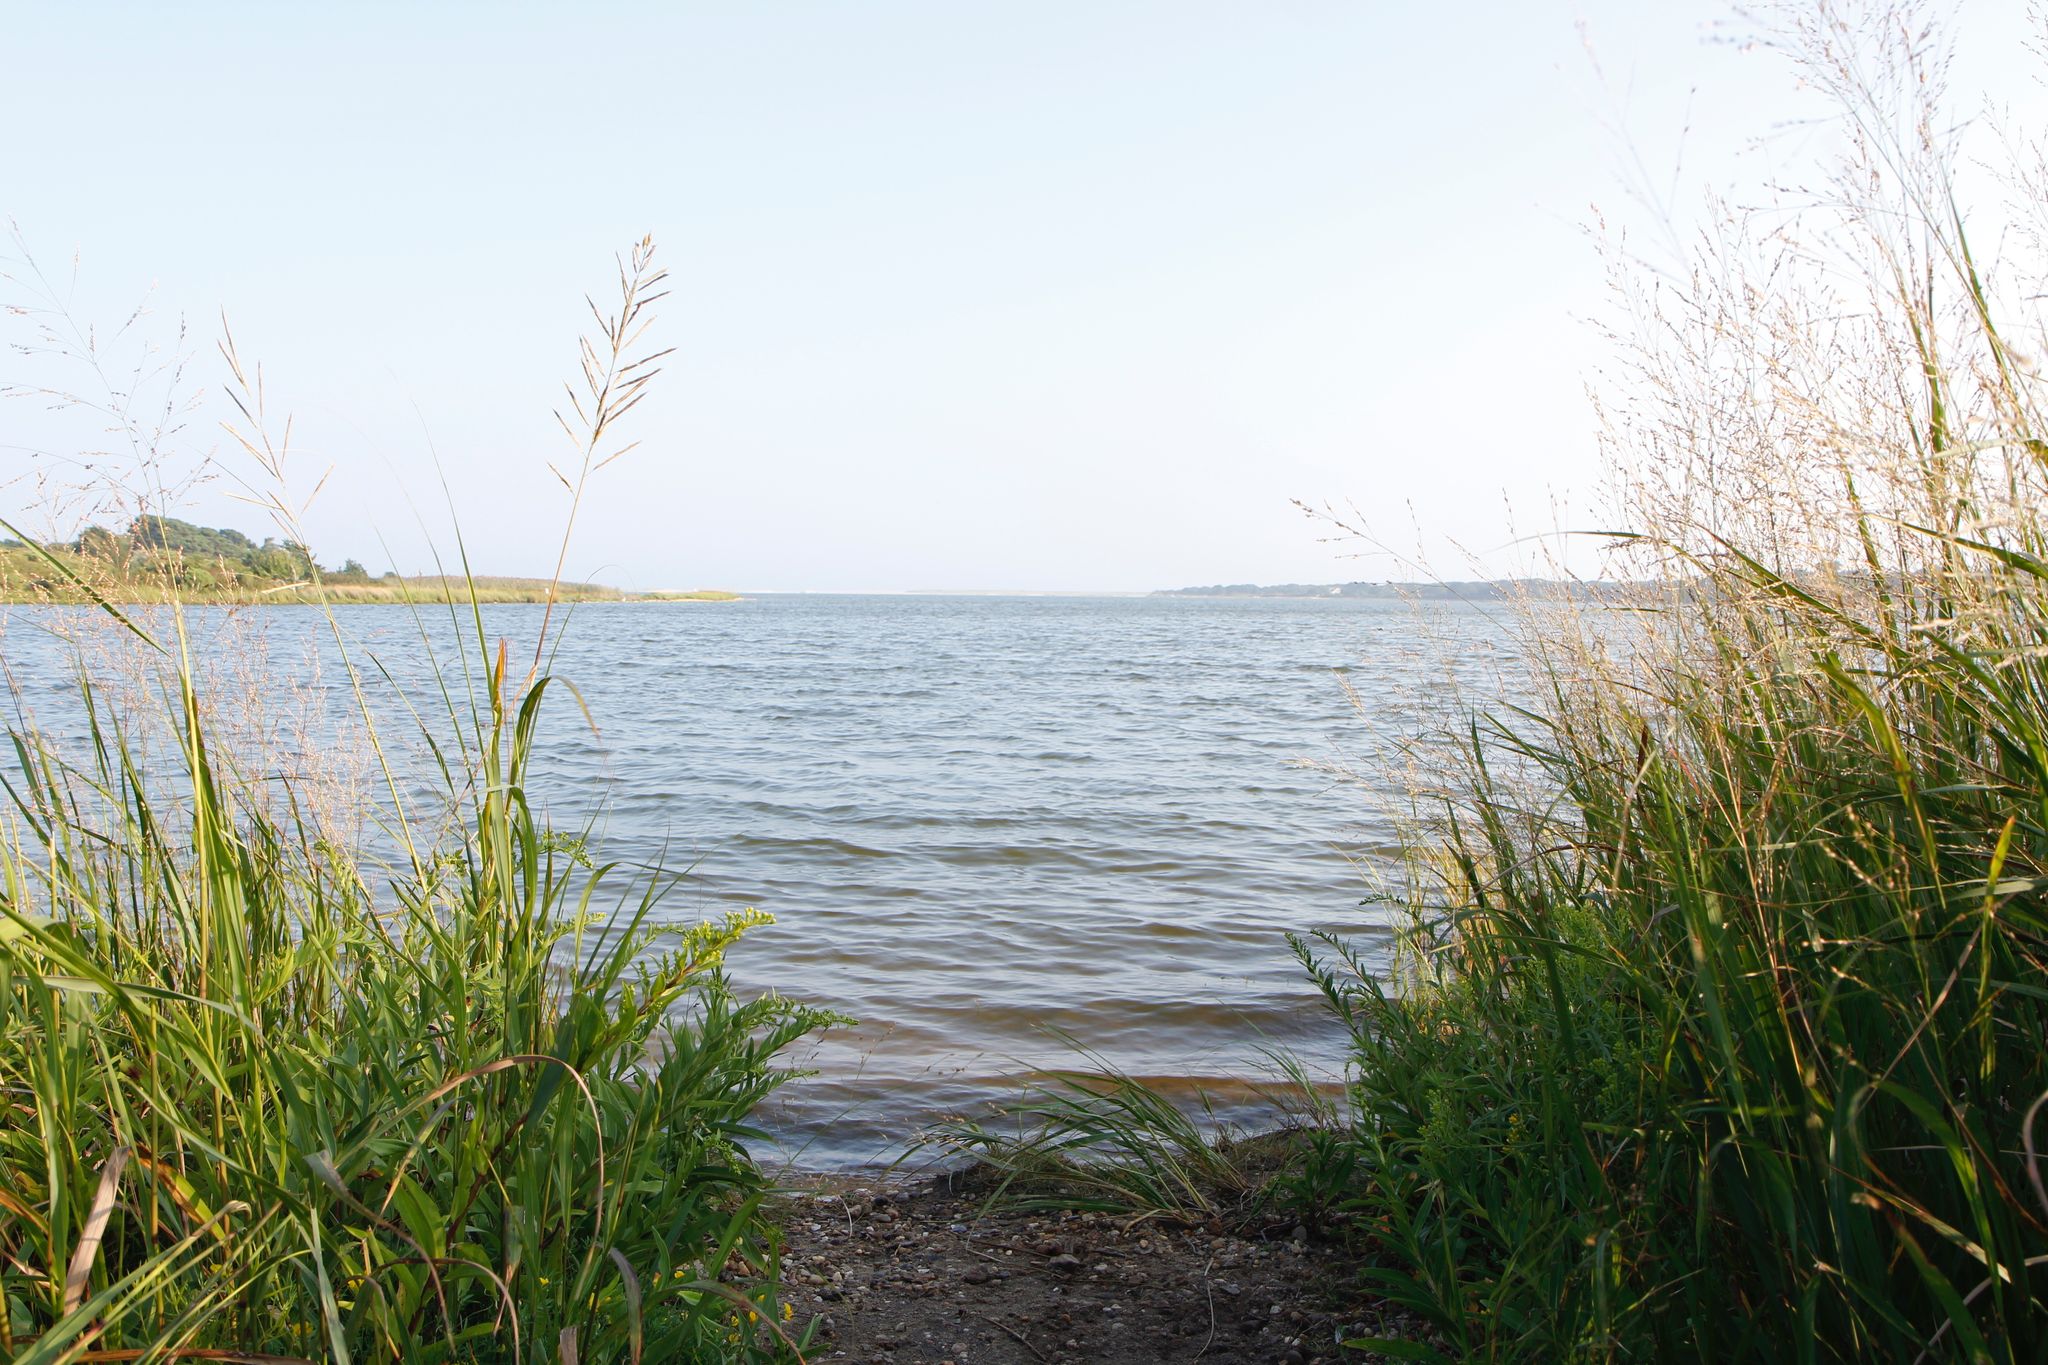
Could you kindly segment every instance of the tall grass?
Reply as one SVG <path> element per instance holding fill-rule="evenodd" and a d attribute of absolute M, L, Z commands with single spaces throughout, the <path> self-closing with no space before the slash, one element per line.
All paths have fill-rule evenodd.
<path fill-rule="evenodd" d="M 1919 7 L 1819 4 L 1780 14 L 1774 36 L 1837 109 L 1838 173 L 1812 193 L 1717 222 L 1679 270 L 1658 275 L 1621 260 L 1625 376 L 1608 409 L 1623 600 L 1604 611 L 1533 603 L 1525 620 L 1545 699 L 1532 709 L 1481 716 L 1464 734 L 1445 794 L 1412 839 L 1404 970 L 1388 982 L 1336 941 L 1298 946 L 1356 1038 L 1350 1209 L 1368 1241 L 1367 1283 L 1426 1317 L 1450 1357 L 1524 1360 L 2039 1360 L 2048 1349 L 2048 1191 L 2040 1158 L 2048 1096 L 2048 436 L 2034 356 L 2044 341 L 2039 160 L 2019 147 L 2005 257 L 1988 261 L 1966 226 L 1955 133 L 1942 114 L 1943 47 Z"/>
<path fill-rule="evenodd" d="M 920 1144 L 950 1158 L 968 1160 L 990 1180 L 990 1202 L 1035 1209 L 1134 1210 L 1201 1222 L 1227 1214 L 1235 1218 L 1260 1204 L 1273 1169 L 1284 1166 L 1292 1134 L 1245 1142 L 1234 1139 L 1199 1086 L 1174 1096 L 1161 1086 L 1125 1072 L 1072 1036 L 1054 1030 L 1053 1036 L 1073 1050 L 1080 1065 L 1033 1074 L 1017 1098 L 996 1106 L 985 1116 L 952 1118 L 935 1125 Z"/>
<path fill-rule="evenodd" d="M 0 1341 L 18 1362 L 137 1359 L 553 1361 L 784 1358 L 796 1345 L 771 1301 L 775 1249 L 756 1213 L 764 1182 L 746 1155 L 749 1112 L 784 1076 L 776 1054 L 828 1017 L 770 994 L 742 1004 L 723 977 L 722 954 L 760 915 L 674 928 L 657 914 L 671 879 L 594 863 L 583 840 L 546 825 L 533 786 L 542 715 L 562 684 L 539 669 L 523 682 L 470 603 L 471 687 L 450 680 L 442 699 L 452 730 L 428 735 L 457 818 L 444 838 L 429 839 L 394 776 L 384 816 L 396 867 L 325 838 L 291 779 L 246 768 L 220 746 L 181 626 L 161 642 L 112 606 L 107 613 L 159 653 L 170 765 L 151 767 L 130 726 L 146 720 L 105 704 L 89 672 L 79 679 L 89 742 L 69 750 L 18 728 L 0 881 Z M 283 452 L 263 435 L 259 396 L 242 407 L 244 440 L 281 482 Z M 608 425 L 621 413 L 602 395 L 589 420 Z M 644 287 L 650 246 L 627 269 Z"/>

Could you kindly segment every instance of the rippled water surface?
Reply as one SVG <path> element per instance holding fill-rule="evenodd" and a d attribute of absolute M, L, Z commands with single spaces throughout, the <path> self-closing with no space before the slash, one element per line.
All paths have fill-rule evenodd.
<path fill-rule="evenodd" d="M 1388 831 L 1368 796 L 1315 765 L 1363 761 L 1432 723 L 1453 673 L 1481 696 L 1495 687 L 1501 631 L 1483 609 L 1331 600 L 767 596 L 738 603 L 586 606 L 576 610 L 554 671 L 575 681 L 597 727 L 594 735 L 566 697 L 548 721 L 543 795 L 560 823 L 593 819 L 604 856 L 694 868 L 665 910 L 678 921 L 754 905 L 777 916 L 733 955 L 741 989 L 773 988 L 858 1017 L 806 1059 L 823 1074 L 786 1090 L 767 1121 L 805 1165 L 843 1165 L 887 1157 L 921 1122 L 1011 1093 L 1030 1067 L 1072 1060 L 1053 1030 L 1065 1030 L 1135 1074 L 1240 1081 L 1270 1072 L 1259 1049 L 1282 1044 L 1326 1069 L 1341 1066 L 1338 1040 L 1282 941 L 1284 931 L 1327 928 L 1376 940 L 1385 924 L 1353 859 L 1383 849 Z M 344 630 L 416 692 L 426 685 L 416 628 L 398 607 L 344 607 Z M 5 640 L 8 664 L 30 693 L 61 691 L 57 655 L 15 621 Z M 258 611 L 274 669 L 293 656 L 276 637 L 318 640 L 319 621 L 301 608 Z M 539 608 L 487 608 L 486 632 L 531 642 Z M 246 650 L 247 614 L 221 631 L 214 648 Z"/>

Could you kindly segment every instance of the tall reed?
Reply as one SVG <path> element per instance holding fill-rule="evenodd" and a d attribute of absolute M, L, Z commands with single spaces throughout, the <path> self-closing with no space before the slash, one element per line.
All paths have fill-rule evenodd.
<path fill-rule="evenodd" d="M 408 814 L 396 776 L 383 817 L 397 866 L 327 839 L 289 778 L 248 769 L 220 747 L 179 617 L 162 642 L 111 605 L 104 609 L 159 654 L 172 766 L 148 766 L 130 728 L 142 719 L 105 704 L 89 671 L 79 677 L 88 744 L 72 751 L 18 729 L 0 887 L 0 1339 L 19 1362 L 146 1359 L 493 1361 L 785 1358 L 797 1344 L 771 1299 L 776 1247 L 756 1214 L 764 1182 L 745 1154 L 752 1108 L 787 1076 L 776 1055 L 829 1017 L 770 994 L 742 1003 L 724 979 L 722 955 L 761 915 L 679 927 L 658 913 L 672 879 L 658 872 L 629 881 L 539 815 L 534 773 L 543 712 L 561 680 L 514 670 L 470 603 L 472 687 L 447 683 L 448 731 L 427 734 L 457 820 L 437 839 Z M 282 481 L 282 448 L 264 436 L 259 385 L 230 352 L 248 447 Z M 370 685 L 344 652 L 360 700 Z M 651 245 L 630 266 L 644 282 Z"/>
<path fill-rule="evenodd" d="M 1449 1357 L 1518 1360 L 2038 1360 L 2048 1348 L 2048 1190 L 2039 1156 L 2048 1091 L 2048 435 L 2034 355 L 2047 338 L 2040 197 L 2016 195 L 2005 256 L 1988 260 L 1966 225 L 1955 131 L 1942 114 L 1943 41 L 1922 7 L 1822 3 L 1777 12 L 1773 35 L 1838 110 L 1836 174 L 1810 194 L 1718 220 L 1679 270 L 1656 275 L 1620 259 L 1624 381 L 1607 396 L 1621 588 L 1604 608 L 1531 604 L 1524 622 L 1545 698 L 1531 710 L 1477 715 L 1461 740 L 1453 778 L 1412 839 L 1402 973 L 1387 981 L 1339 942 L 1298 945 L 1356 1038 L 1351 1208 L 1368 1240 L 1367 1283 L 1427 1317 Z M 2021 146 L 2007 185 L 2040 186 L 2039 162 Z"/>

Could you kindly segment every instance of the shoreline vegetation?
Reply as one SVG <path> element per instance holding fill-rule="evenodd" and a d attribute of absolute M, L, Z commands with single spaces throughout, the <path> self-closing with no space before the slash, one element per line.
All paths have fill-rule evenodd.
<path fill-rule="evenodd" d="M 83 605 L 98 601 L 126 605 L 297 605 L 379 603 L 455 604 L 459 603 L 726 602 L 742 600 L 739 594 L 717 590 L 632 592 L 605 585 L 490 575 L 372 575 L 352 558 L 338 568 L 323 568 L 304 545 L 290 538 L 256 540 L 237 529 L 205 527 L 164 515 L 136 516 L 125 533 L 91 525 L 69 542 L 0 541 L 0 604 Z"/>
<path fill-rule="evenodd" d="M 779 1294 L 780 1235 L 760 1211 L 770 1181 L 750 1154 L 758 1105 L 794 1075 L 784 1054 L 837 1017 L 769 992 L 742 997 L 725 977 L 726 950 L 769 916 L 747 909 L 700 922 L 664 911 L 675 874 L 601 863 L 582 831 L 552 828 L 530 789 L 542 712 L 574 684 L 546 673 L 561 579 L 540 584 L 549 607 L 524 658 L 467 611 L 464 658 L 384 732 L 366 695 L 390 678 L 349 644 L 331 596 L 322 600 L 378 795 L 327 789 L 302 753 L 281 767 L 235 740 L 270 725 L 191 663 L 179 610 L 147 619 L 127 614 L 92 579 L 166 582 L 175 608 L 264 580 L 317 579 L 290 494 L 289 423 L 267 420 L 259 383 L 223 338 L 235 418 L 224 424 L 263 475 L 281 538 L 260 543 L 156 515 L 67 547 L 17 547 L 98 607 L 113 630 L 76 636 L 76 691 L 87 738 L 66 746 L 16 719 L 0 860 L 0 1353 L 20 1365 L 96 1360 L 786 1361 L 801 1358 L 813 1325 L 791 1324 Z M 562 556 L 590 474 L 625 452 L 617 428 L 659 368 L 641 342 L 666 279 L 649 238 L 619 261 L 615 305 L 580 343 Z M 397 776 L 394 743 L 434 756 L 426 788 Z M 118 393 L 80 401 L 98 423 L 129 400 Z M 154 430 L 136 422 L 129 434 L 154 458 Z M 466 578 L 447 597 L 480 601 Z"/>
<path fill-rule="evenodd" d="M 1278 1052 L 1269 1079 L 1292 1130 L 1241 1142 L 1088 1047 L 1006 1107 L 937 1125 L 927 1149 L 974 1164 L 974 1205 L 845 1189 L 777 1206 L 754 1119 L 802 1039 L 845 1020 L 727 978 L 726 951 L 767 917 L 748 910 L 696 925 L 664 914 L 677 873 L 611 865 L 587 833 L 547 825 L 541 715 L 574 680 L 549 675 L 552 609 L 517 652 L 470 611 L 464 661 L 391 737 L 358 705 L 384 784 L 372 818 L 388 852 L 330 822 L 306 772 L 255 766 L 180 647 L 90 592 L 163 686 L 105 689 L 79 650 L 85 739 L 70 749 L 15 721 L 0 887 L 0 1349 L 22 1365 L 95 1360 L 805 1362 L 849 1344 L 940 1359 L 971 1307 L 929 1271 L 1033 1295 L 1037 1320 L 986 1317 L 970 1360 L 1116 1360 L 1143 1318 L 1174 1336 L 1154 1360 L 2033 1363 L 2048 1327 L 2048 381 L 2031 346 L 2048 332 L 2048 156 L 2014 142 L 1996 258 L 1973 233 L 1959 180 L 1981 173 L 1943 104 L 1946 40 L 1920 5 L 1773 8 L 1764 36 L 1836 110 L 1840 149 L 1810 190 L 1778 189 L 1768 224 L 1720 207 L 1664 267 L 1610 244 L 1615 357 L 1600 397 L 1618 599 L 1522 593 L 1504 613 L 1539 686 L 1527 706 L 1470 696 L 1447 733 L 1419 736 L 1368 795 L 1400 805 L 1399 839 L 1371 868 L 1392 944 L 1300 935 L 1291 947 L 1350 1044 L 1349 1082 L 1330 1097 Z M 577 349 L 562 556 L 591 475 L 632 448 L 617 433 L 666 355 L 642 342 L 666 277 L 645 239 L 618 262 L 616 300 Z M 224 340 L 237 442 L 272 481 L 281 539 L 227 547 L 280 584 L 313 577 L 257 384 Z M 240 589 L 146 518 L 119 544 L 8 552 L 118 566 L 151 555 L 182 601 Z M 1188 1280 L 1167 1314 L 1129 1312 L 1165 1246 Z M 399 740 L 432 752 L 439 787 L 423 797 L 384 758 Z M 1334 1313 L 1289 1309 L 1319 1267 L 1341 1283 Z M 382 683 L 328 616 L 356 697 Z M 1093 1305 L 1118 1326 L 1065 1331 Z"/>

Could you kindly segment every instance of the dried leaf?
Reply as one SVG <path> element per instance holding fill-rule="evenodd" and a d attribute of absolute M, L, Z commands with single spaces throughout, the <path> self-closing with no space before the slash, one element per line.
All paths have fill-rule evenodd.
<path fill-rule="evenodd" d="M 84 1302 L 88 1283 L 118 1191 L 119 1181 L 131 1152 L 126 1146 L 115 1148 L 102 1167 L 97 1191 L 67 1269 L 63 1300 L 63 1312 L 68 1315 Z"/>

